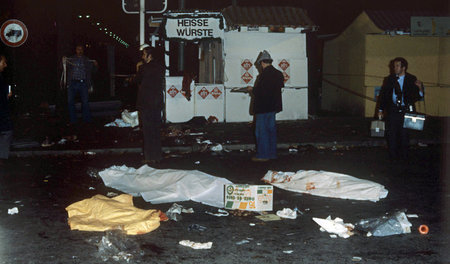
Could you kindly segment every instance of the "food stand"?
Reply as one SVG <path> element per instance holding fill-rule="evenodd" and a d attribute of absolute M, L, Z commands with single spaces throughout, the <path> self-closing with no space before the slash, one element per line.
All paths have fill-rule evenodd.
<path fill-rule="evenodd" d="M 162 25 L 164 38 L 166 41 L 189 41 L 198 43 L 200 65 L 199 75 L 200 83 L 192 83 L 190 87 L 192 97 L 189 102 L 182 91 L 182 85 L 183 77 L 175 76 L 166 76 L 166 117 L 168 122 L 185 122 L 196 116 L 215 117 L 220 122 L 244 122 L 252 120 L 252 116 L 249 111 L 251 98 L 248 93 L 243 92 L 243 88 L 254 84 L 258 71 L 255 66 L 255 62 L 260 51 L 267 50 L 273 58 L 273 66 L 282 72 L 285 78 L 285 86 L 282 91 L 283 111 L 277 114 L 277 120 L 287 120 L 308 119 L 308 63 L 306 49 L 306 32 L 315 28 L 303 10 L 296 8 L 274 7 L 261 7 L 250 9 L 239 7 L 229 7 L 220 12 L 168 12 L 164 14 Z M 256 20 L 265 18 L 265 23 L 258 21 L 252 21 L 252 14 Z M 279 16 L 285 14 L 284 20 L 274 16 Z M 166 55 L 170 52 L 166 42 Z M 243 16 L 247 15 L 246 21 L 242 21 Z M 271 19 L 278 19 L 272 23 Z"/>

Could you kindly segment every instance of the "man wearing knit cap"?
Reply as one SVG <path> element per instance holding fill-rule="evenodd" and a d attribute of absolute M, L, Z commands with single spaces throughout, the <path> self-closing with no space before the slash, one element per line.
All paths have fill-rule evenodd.
<path fill-rule="evenodd" d="M 256 147 L 257 152 L 255 157 L 252 158 L 253 161 L 258 161 L 262 162 L 277 158 L 276 148 L 277 146 L 277 137 L 275 117 L 276 113 L 282 111 L 282 101 L 281 90 L 284 86 L 284 79 L 283 74 L 272 66 L 272 59 L 269 53 L 265 50 L 260 53 L 256 63 L 261 65 L 262 70 L 254 87 L 248 87 L 249 92 L 252 92 L 254 96 L 254 102 L 253 109 L 255 116 L 255 125 Z"/>

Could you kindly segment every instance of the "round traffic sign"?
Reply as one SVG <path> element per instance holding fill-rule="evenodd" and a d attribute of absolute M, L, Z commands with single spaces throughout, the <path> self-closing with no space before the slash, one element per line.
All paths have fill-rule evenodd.
<path fill-rule="evenodd" d="M 27 39 L 28 35 L 28 31 L 25 25 L 25 24 L 18 20 L 14 19 L 10 19 L 3 23 L 0 30 L 0 37 L 3 43 L 8 46 L 13 47 L 18 47 L 22 45 Z"/>

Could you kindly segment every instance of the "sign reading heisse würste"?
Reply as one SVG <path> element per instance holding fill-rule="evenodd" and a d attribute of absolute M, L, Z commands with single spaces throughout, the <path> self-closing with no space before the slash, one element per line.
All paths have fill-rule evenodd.
<path fill-rule="evenodd" d="M 165 24 L 166 39 L 171 39 L 194 40 L 203 39 L 216 39 L 223 38 L 223 31 L 224 33 L 222 18 L 220 17 L 167 17 Z"/>

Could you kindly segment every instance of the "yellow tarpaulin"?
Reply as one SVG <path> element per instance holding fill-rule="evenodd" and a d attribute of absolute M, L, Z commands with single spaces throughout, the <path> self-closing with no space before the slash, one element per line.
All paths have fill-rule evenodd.
<path fill-rule="evenodd" d="M 160 223 L 160 210 L 145 210 L 134 207 L 132 195 L 123 194 L 112 198 L 101 195 L 96 195 L 91 198 L 74 203 L 65 208 L 68 213 L 68 224 L 72 230 L 93 231 L 103 231 L 107 230 L 120 229 L 131 235 L 142 234 L 150 232 L 159 227 Z"/>

